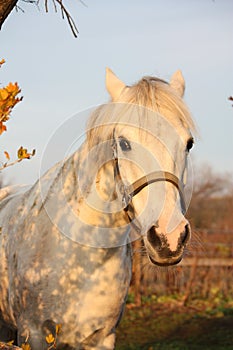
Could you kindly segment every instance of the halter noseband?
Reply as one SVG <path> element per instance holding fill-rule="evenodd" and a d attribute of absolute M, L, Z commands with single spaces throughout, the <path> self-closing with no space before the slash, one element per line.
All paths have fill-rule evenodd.
<path fill-rule="evenodd" d="M 132 202 L 133 197 L 135 196 L 144 188 L 155 182 L 161 182 L 163 181 L 172 183 L 176 187 L 179 192 L 181 204 L 182 212 L 184 213 L 186 212 L 186 208 L 184 192 L 184 187 L 183 183 L 179 180 L 177 176 L 169 172 L 165 171 L 155 171 L 148 174 L 142 177 L 134 182 L 130 185 L 125 185 L 123 181 L 120 173 L 117 154 L 116 149 L 116 143 L 114 139 L 113 149 L 114 171 L 114 176 L 118 185 L 120 192 L 122 195 L 122 200 L 124 207 L 124 211 L 128 213 L 129 212 L 134 212 Z M 130 221 L 134 220 L 131 217 Z"/>

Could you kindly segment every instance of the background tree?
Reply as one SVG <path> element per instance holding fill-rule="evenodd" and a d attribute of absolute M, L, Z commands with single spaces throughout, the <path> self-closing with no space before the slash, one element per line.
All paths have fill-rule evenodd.
<path fill-rule="evenodd" d="M 233 188 L 232 175 L 226 174 L 218 174 L 209 166 L 204 165 L 206 167 L 198 166 L 195 170 L 194 180 L 195 178 L 193 193 L 188 212 L 188 215 L 194 227 L 198 229 L 233 229 Z"/>

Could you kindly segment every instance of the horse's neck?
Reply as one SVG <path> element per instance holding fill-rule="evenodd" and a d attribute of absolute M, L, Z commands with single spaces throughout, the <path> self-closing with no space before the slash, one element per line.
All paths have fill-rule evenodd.
<path fill-rule="evenodd" d="M 87 232 L 87 242 L 90 246 L 107 247 L 115 247 L 127 243 L 128 225 L 126 215 L 122 209 L 120 200 L 116 197 L 116 193 L 114 177 L 114 171 L 112 161 L 106 153 L 102 154 L 88 151 L 87 143 L 83 145 L 80 149 L 64 163 L 63 170 L 62 180 L 63 202 L 66 198 L 67 203 L 64 202 L 62 211 L 64 215 L 69 216 L 69 221 L 73 226 L 71 229 L 75 232 Z M 85 235 L 76 239 L 80 241 Z M 87 243 L 84 239 L 83 244 Z M 67 214 L 64 213 L 67 209 Z"/>
<path fill-rule="evenodd" d="M 80 150 L 78 152 L 78 157 L 76 161 L 77 172 L 79 192 L 81 197 L 94 206 L 98 210 L 108 209 L 109 206 L 113 206 L 114 201 L 116 205 L 116 186 L 114 176 L 114 171 L 113 164 L 112 153 L 108 151 L 107 147 L 103 149 L 103 147 L 97 145 L 93 150 L 89 150 L 87 143 L 84 143 Z"/>
<path fill-rule="evenodd" d="M 94 151 L 90 151 L 87 144 L 85 143 L 80 150 L 78 159 L 77 168 L 79 192 L 80 198 L 88 205 L 94 210 L 101 212 L 103 216 L 105 213 L 121 212 L 120 215 L 124 215 L 123 211 L 121 211 L 121 201 L 117 196 L 117 187 L 114 172 L 114 165 L 112 153 L 107 147 L 103 149 L 103 147 L 95 147 Z M 116 216 L 117 215 L 113 215 L 113 221 Z"/>

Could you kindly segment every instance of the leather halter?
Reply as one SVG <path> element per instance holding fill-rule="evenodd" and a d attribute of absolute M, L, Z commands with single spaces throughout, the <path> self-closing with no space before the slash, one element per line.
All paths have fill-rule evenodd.
<path fill-rule="evenodd" d="M 130 185 L 125 185 L 122 179 L 119 168 L 118 159 L 116 152 L 116 143 L 114 139 L 113 149 L 114 165 L 114 176 L 118 185 L 119 190 L 122 195 L 122 202 L 124 206 L 124 211 L 128 213 L 129 212 L 133 213 L 133 218 L 128 215 L 131 222 L 134 217 L 134 211 L 133 207 L 132 202 L 133 197 L 135 196 L 144 188 L 155 182 L 161 182 L 163 181 L 171 183 L 176 187 L 179 192 L 181 204 L 181 207 L 183 214 L 186 212 L 186 208 L 184 192 L 184 187 L 183 183 L 179 180 L 177 176 L 169 172 L 165 171 L 155 171 L 148 174 L 142 177 L 134 182 Z"/>

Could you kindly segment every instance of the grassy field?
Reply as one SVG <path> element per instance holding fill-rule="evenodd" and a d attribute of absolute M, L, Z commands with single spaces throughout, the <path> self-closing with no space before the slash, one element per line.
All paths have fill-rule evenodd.
<path fill-rule="evenodd" d="M 116 350 L 201 350 L 233 350 L 233 301 L 225 301 L 218 299 L 214 301 L 194 301 L 186 307 L 182 306 L 178 299 L 168 298 L 158 300 L 150 298 L 144 301 L 140 307 L 135 307 L 131 304 L 127 304 L 124 316 L 117 332 L 117 343 Z"/>

